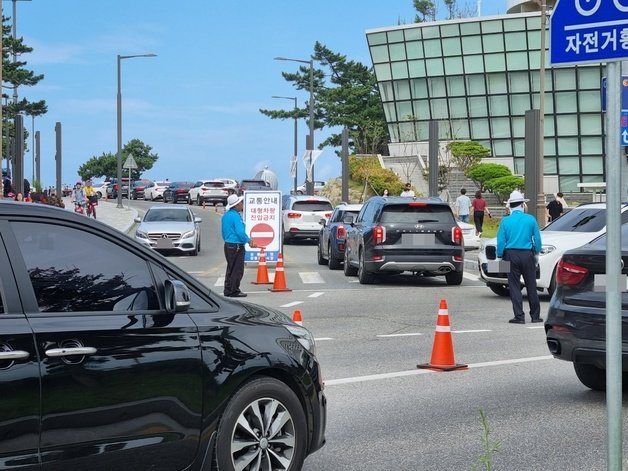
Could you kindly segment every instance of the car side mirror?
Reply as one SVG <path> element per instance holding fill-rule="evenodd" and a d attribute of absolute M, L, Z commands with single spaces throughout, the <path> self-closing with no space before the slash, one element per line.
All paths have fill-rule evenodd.
<path fill-rule="evenodd" d="M 166 310 L 169 314 L 173 314 L 177 312 L 183 312 L 188 310 L 190 305 L 190 293 L 188 287 L 182 282 L 178 280 L 166 280 L 164 285 L 165 301 L 165 306 Z"/>
<path fill-rule="evenodd" d="M 141 218 L 137 217 L 135 219 L 134 217 L 134 221 L 135 223 L 139 223 L 141 222 Z"/>
<path fill-rule="evenodd" d="M 326 220 L 325 218 L 321 218 L 320 220 L 319 218 L 319 224 L 323 226 L 327 225 L 326 224 Z"/>
<path fill-rule="evenodd" d="M 355 220 L 354 215 L 347 215 L 343 218 L 343 222 L 346 224 L 353 225 Z"/>

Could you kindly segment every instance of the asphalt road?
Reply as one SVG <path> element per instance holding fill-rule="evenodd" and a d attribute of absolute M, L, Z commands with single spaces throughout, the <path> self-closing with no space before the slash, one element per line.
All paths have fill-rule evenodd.
<path fill-rule="evenodd" d="M 551 358 L 546 346 L 542 324 L 511 325 L 506 321 L 513 316 L 509 299 L 496 296 L 478 280 L 473 267 L 474 252 L 468 253 L 469 262 L 462 286 L 450 287 L 441 278 L 390 278 L 373 285 L 360 285 L 355 278 L 317 264 L 315 243 L 301 243 L 284 247 L 286 281 L 291 293 L 271 293 L 266 286 L 253 285 L 258 267 L 248 267 L 241 287 L 249 294 L 248 301 L 276 308 L 288 314 L 300 308 L 304 323 L 314 334 L 325 380 L 329 407 L 326 446 L 306 459 L 305 471 L 372 470 L 471 470 L 486 453 L 483 440 L 488 430 L 488 441 L 499 447 L 489 460 L 494 470 L 606 470 L 606 414 L 604 394 L 590 391 L 578 382 L 571 364 Z M 211 289 L 220 293 L 225 265 L 219 231 L 220 212 L 194 207 L 194 211 L 203 218 L 203 250 L 198 257 L 169 256 L 172 260 L 203 281 Z M 416 369 L 417 363 L 429 363 L 439 303 L 441 299 L 447 300 L 456 362 L 469 365 L 467 370 L 442 373 Z M 543 313 L 547 308 L 548 296 L 541 297 Z M 479 411 L 485 414 L 488 426 L 483 426 Z"/>

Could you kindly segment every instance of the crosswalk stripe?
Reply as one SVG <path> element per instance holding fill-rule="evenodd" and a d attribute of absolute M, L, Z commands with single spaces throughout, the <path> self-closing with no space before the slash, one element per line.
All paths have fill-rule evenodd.
<path fill-rule="evenodd" d="M 320 274 L 321 273 L 315 272 L 299 272 L 299 275 L 302 281 L 302 283 L 307 284 L 322 283 L 326 283 Z"/>
<path fill-rule="evenodd" d="M 222 276 L 218 278 L 214 285 L 215 286 L 224 286 L 225 277 L 223 276 Z"/>
<path fill-rule="evenodd" d="M 303 303 L 303 301 L 295 301 L 279 306 L 282 307 L 292 307 Z"/>
<path fill-rule="evenodd" d="M 317 293 L 313 293 L 307 297 L 313 298 L 316 298 L 324 294 L 324 292 L 315 292 Z"/>

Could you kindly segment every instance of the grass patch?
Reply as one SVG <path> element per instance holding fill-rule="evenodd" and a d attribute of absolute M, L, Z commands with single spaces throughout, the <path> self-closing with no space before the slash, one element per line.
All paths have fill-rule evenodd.
<path fill-rule="evenodd" d="M 483 224 L 482 238 L 491 238 L 496 237 L 497 231 L 502 218 L 492 217 L 494 218 L 489 218 L 485 216 Z"/>

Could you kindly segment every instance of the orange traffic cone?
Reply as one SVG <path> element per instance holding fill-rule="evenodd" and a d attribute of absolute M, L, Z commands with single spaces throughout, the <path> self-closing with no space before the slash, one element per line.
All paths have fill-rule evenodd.
<path fill-rule="evenodd" d="M 294 311 L 292 318 L 293 322 L 294 322 L 299 325 L 303 325 L 301 311 L 297 309 L 297 310 Z"/>
<path fill-rule="evenodd" d="M 269 280 L 264 248 L 260 248 L 260 254 L 258 264 L 257 278 L 256 281 L 253 281 L 252 284 L 273 284 Z"/>
<path fill-rule="evenodd" d="M 283 258 L 281 253 L 279 253 L 278 256 L 275 273 L 273 287 L 268 289 L 273 292 L 292 291 L 291 289 L 287 288 L 286 283 L 285 277 L 284 268 Z"/>
<path fill-rule="evenodd" d="M 441 371 L 450 371 L 460 369 L 465 369 L 469 366 L 465 364 L 456 364 L 454 357 L 453 345 L 450 326 L 447 304 L 446 299 L 441 299 L 440 304 L 432 351 L 431 359 L 429 364 L 419 364 L 416 368 L 427 369 L 433 369 Z"/>

